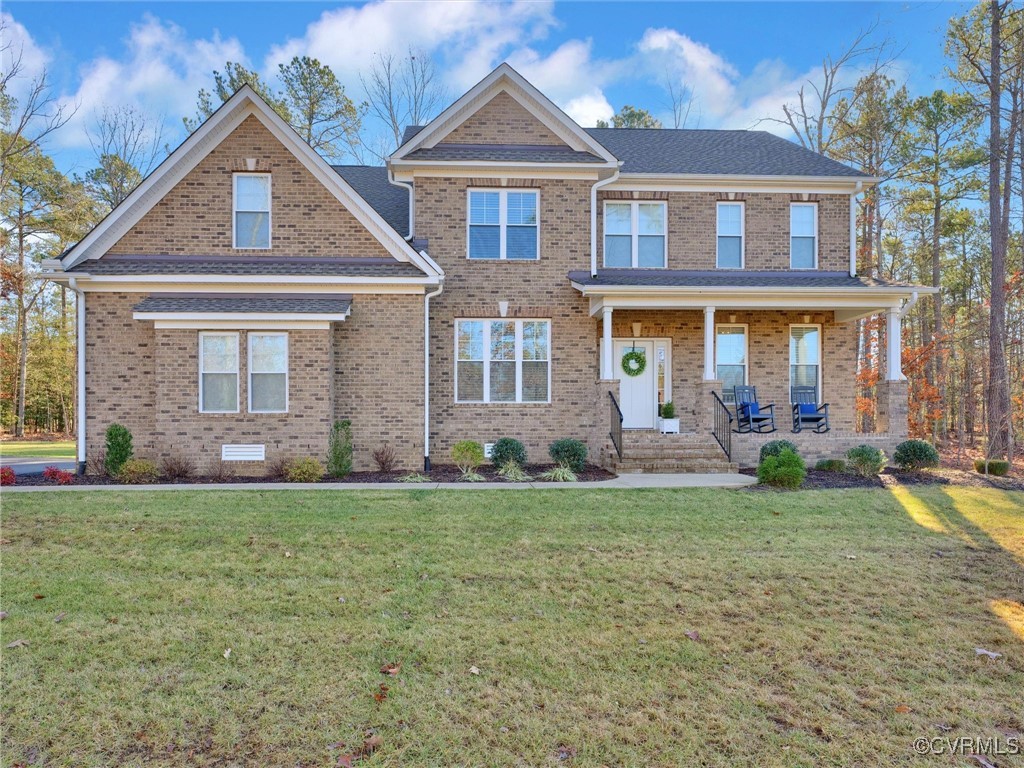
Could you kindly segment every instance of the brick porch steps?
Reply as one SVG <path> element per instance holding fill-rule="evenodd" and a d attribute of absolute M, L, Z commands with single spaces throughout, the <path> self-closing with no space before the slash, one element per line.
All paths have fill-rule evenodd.
<path fill-rule="evenodd" d="M 665 435 L 652 430 L 632 430 L 623 432 L 623 458 L 619 458 L 612 448 L 609 452 L 609 467 L 618 474 L 641 473 L 735 473 L 739 465 L 727 461 L 722 450 L 710 435 L 701 435 L 690 433 Z"/>

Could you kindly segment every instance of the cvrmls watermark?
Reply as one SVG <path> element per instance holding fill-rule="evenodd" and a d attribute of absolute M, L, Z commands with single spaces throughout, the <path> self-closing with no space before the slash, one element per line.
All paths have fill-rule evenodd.
<path fill-rule="evenodd" d="M 1022 754 L 1021 738 L 1016 736 L 1006 737 L 959 737 L 939 736 L 937 737 L 919 737 L 914 742 L 914 749 L 917 754 L 926 755 L 966 755 L 1008 756 Z"/>

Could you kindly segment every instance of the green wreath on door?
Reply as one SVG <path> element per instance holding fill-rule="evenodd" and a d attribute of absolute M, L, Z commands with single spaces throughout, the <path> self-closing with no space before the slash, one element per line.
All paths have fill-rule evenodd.
<path fill-rule="evenodd" d="M 647 363 L 645 351 L 634 348 L 622 356 L 622 370 L 629 376 L 633 377 L 640 376 L 645 371 Z"/>

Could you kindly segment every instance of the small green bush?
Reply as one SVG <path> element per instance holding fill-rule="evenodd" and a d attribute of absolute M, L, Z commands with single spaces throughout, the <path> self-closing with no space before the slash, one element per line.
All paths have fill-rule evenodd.
<path fill-rule="evenodd" d="M 521 468 L 527 463 L 527 453 L 525 447 L 520 441 L 513 438 L 504 437 L 496 441 L 492 450 L 491 461 L 495 466 L 504 468 L 508 463 L 513 462 Z"/>
<path fill-rule="evenodd" d="M 784 448 L 779 454 L 767 456 L 759 465 L 757 475 L 759 483 L 791 489 L 799 488 L 806 476 L 806 468 L 804 460 L 794 451 Z"/>
<path fill-rule="evenodd" d="M 501 466 L 497 474 L 509 482 L 529 482 L 533 478 L 526 473 L 520 464 L 512 459 Z"/>
<path fill-rule="evenodd" d="M 675 418 L 676 414 L 674 403 L 671 401 L 666 401 L 661 406 L 661 418 L 666 419 L 671 419 Z"/>
<path fill-rule="evenodd" d="M 979 473 L 1002 477 L 1006 476 L 1009 471 L 1010 465 L 1008 461 L 1004 460 L 988 459 L 990 460 L 978 459 L 974 461 L 975 470 Z"/>
<path fill-rule="evenodd" d="M 574 439 L 560 439 L 550 444 L 549 449 L 550 456 L 559 466 L 568 468 L 574 473 L 582 472 L 585 468 L 588 451 L 587 447 L 582 441 Z"/>
<path fill-rule="evenodd" d="M 142 484 L 154 482 L 158 477 L 159 473 L 156 464 L 151 461 L 143 459 L 128 459 L 123 462 L 115 477 L 121 482 L 127 484 Z"/>
<path fill-rule="evenodd" d="M 416 472 L 413 472 L 403 475 L 398 478 L 398 482 L 407 483 L 422 483 L 429 482 L 430 478 L 421 473 Z"/>
<path fill-rule="evenodd" d="M 789 440 L 781 439 L 773 440 L 767 442 L 761 447 L 759 457 L 759 464 L 763 462 L 767 457 L 780 455 L 785 449 L 799 455 L 799 451 L 796 445 Z"/>
<path fill-rule="evenodd" d="M 543 480 L 557 482 L 575 482 L 579 479 L 576 474 L 570 467 L 561 464 L 544 472 L 539 477 Z"/>
<path fill-rule="evenodd" d="M 105 460 L 105 471 L 112 476 L 117 476 L 125 462 L 132 458 L 133 453 L 132 436 L 129 430 L 122 425 L 115 423 L 109 426 L 106 431 Z"/>
<path fill-rule="evenodd" d="M 318 482 L 324 477 L 325 473 L 324 467 L 318 459 L 311 457 L 306 457 L 289 462 L 285 471 L 285 479 L 289 482 L 309 483 Z"/>
<path fill-rule="evenodd" d="M 327 463 L 327 474 L 333 478 L 343 478 L 352 472 L 353 447 L 352 442 L 351 420 L 334 421 L 329 440 Z"/>
<path fill-rule="evenodd" d="M 938 467 L 939 463 L 939 454 L 933 445 L 923 440 L 911 439 L 900 443 L 894 451 L 893 462 L 900 468 L 906 470 L 915 470 Z"/>
<path fill-rule="evenodd" d="M 484 462 L 484 450 L 481 444 L 475 441 L 469 440 L 464 440 L 455 444 L 452 449 L 452 457 L 453 461 L 466 476 L 471 473 Z"/>
<path fill-rule="evenodd" d="M 846 462 L 841 459 L 821 459 L 815 465 L 815 469 L 821 471 L 840 473 L 846 472 L 847 467 Z"/>
<path fill-rule="evenodd" d="M 886 458 L 884 452 L 874 446 L 862 445 L 849 449 L 846 455 L 847 462 L 851 471 L 864 477 L 873 477 L 880 473 L 885 466 Z"/>

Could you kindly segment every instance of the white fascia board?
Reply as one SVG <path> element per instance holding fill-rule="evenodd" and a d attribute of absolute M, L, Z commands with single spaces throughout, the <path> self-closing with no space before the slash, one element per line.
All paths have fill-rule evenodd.
<path fill-rule="evenodd" d="M 812 194 L 853 194 L 880 180 L 873 178 L 862 178 L 819 176 L 774 176 L 707 174 L 658 174 L 622 173 L 614 184 L 609 185 L 606 189 L 622 191 L 702 191 L 710 189 L 724 191 L 751 192 L 798 192 Z"/>
<path fill-rule="evenodd" d="M 634 286 L 630 285 L 612 286 L 603 285 L 599 286 L 589 285 L 572 281 L 571 285 L 586 296 L 602 296 L 671 295 L 688 296 L 721 295 L 729 296 L 739 294 L 760 296 L 783 297 L 794 295 L 821 295 L 827 297 L 840 297 L 893 296 L 902 299 L 915 293 L 937 293 L 937 288 L 925 286 L 865 286 L 857 288 L 833 287 L 797 286 L 782 288 L 769 288 L 750 286 L 707 287 L 669 286 Z"/>
<path fill-rule="evenodd" d="M 282 292 L 301 292 L 322 293 L 328 285 L 339 292 L 371 294 L 421 294 L 431 287 L 442 283 L 438 278 L 397 278 L 384 282 L 379 278 L 341 278 L 302 276 L 148 275 L 142 276 L 97 276 L 93 278 L 76 272 L 75 273 L 43 276 L 59 284 L 67 284 L 73 279 L 80 290 L 91 292 L 228 292 L 251 293 L 257 288 L 269 293 Z"/>
<path fill-rule="evenodd" d="M 506 161 L 486 160 L 468 160 L 446 161 L 433 159 L 425 160 L 403 160 L 392 160 L 392 167 L 399 168 L 449 170 L 453 168 L 491 169 L 498 171 L 505 169 L 541 171 L 547 171 L 561 175 L 561 171 L 567 170 L 578 171 L 590 171 L 596 175 L 603 170 L 615 170 L 618 166 L 618 162 L 606 163 L 567 162 Z"/>
<path fill-rule="evenodd" d="M 611 175 L 606 165 L 587 164 L 577 169 L 569 169 L 562 166 L 553 169 L 550 164 L 540 165 L 534 167 L 524 166 L 515 167 L 490 164 L 486 166 L 448 166 L 435 163 L 431 165 L 408 165 L 396 170 L 395 175 L 396 180 L 414 182 L 418 179 L 435 177 L 458 178 L 488 178 L 574 180 L 596 181 L 602 177 Z"/>
<path fill-rule="evenodd" d="M 636 296 L 610 297 L 590 297 L 590 316 L 599 316 L 604 309 L 691 310 L 700 310 L 710 307 L 720 310 L 776 310 L 851 311 L 857 318 L 900 306 L 900 300 L 892 297 L 853 297 L 847 298 L 812 296 L 772 297 L 749 297 L 721 294 L 708 294 L 704 296 L 673 297 L 665 296 L 642 297 Z"/>
<path fill-rule="evenodd" d="M 350 309 L 343 313 L 273 313 L 237 312 L 133 312 L 133 318 L 137 320 L 162 321 L 198 321 L 207 322 L 212 321 L 235 322 L 274 322 L 279 323 L 301 321 L 339 322 L 346 320 L 351 313 Z"/>
<path fill-rule="evenodd" d="M 399 147 L 389 158 L 389 162 L 393 163 L 402 159 L 409 153 L 421 147 L 432 147 L 470 117 L 500 91 L 505 91 L 523 107 L 571 147 L 580 151 L 590 151 L 610 162 L 616 161 L 614 157 L 607 149 L 588 134 L 562 110 L 505 62 L 494 70 L 459 98 L 406 143 Z"/>
<path fill-rule="evenodd" d="M 155 329 L 226 330 L 329 330 L 333 321 L 329 320 L 276 320 L 263 318 L 255 320 L 223 320 L 158 319 L 152 320 Z M 140 318 L 136 315 L 136 319 L 147 319 Z"/>

